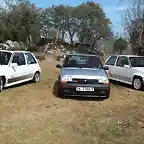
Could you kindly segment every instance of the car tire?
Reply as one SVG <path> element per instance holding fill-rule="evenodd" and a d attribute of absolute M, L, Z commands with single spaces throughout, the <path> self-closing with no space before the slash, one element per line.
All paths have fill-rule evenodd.
<path fill-rule="evenodd" d="M 33 82 L 36 83 L 38 83 L 40 80 L 40 73 L 38 72 L 36 72 L 33 78 Z"/>
<path fill-rule="evenodd" d="M 105 99 L 109 99 L 110 95 L 106 95 Z"/>
<path fill-rule="evenodd" d="M 110 97 L 110 93 L 108 93 L 104 99 L 109 99 Z"/>
<path fill-rule="evenodd" d="M 134 89 L 139 90 L 141 90 L 143 86 L 143 83 L 142 78 L 138 77 L 136 77 L 135 79 L 134 77 L 133 84 Z"/>
<path fill-rule="evenodd" d="M 62 98 L 64 98 L 64 93 L 60 86 L 59 82 L 58 81 L 57 92 L 57 97 Z"/>
<path fill-rule="evenodd" d="M 2 77 L 0 77 L 0 92 L 2 92 L 4 85 L 4 81 Z"/>

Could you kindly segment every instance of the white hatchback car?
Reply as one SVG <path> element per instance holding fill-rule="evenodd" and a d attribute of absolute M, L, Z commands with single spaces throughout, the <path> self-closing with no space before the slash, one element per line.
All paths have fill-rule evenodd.
<path fill-rule="evenodd" d="M 108 74 L 110 79 L 113 80 L 121 82 L 128 84 L 133 85 L 134 88 L 138 90 L 142 88 L 143 88 L 144 84 L 144 56 L 128 55 L 112 55 L 114 56 L 110 56 L 106 61 L 104 65 L 109 67 Z"/>
<path fill-rule="evenodd" d="M 26 51 L 12 51 L 0 50 L 0 92 L 2 91 L 3 87 L 8 87 L 13 85 L 22 83 L 27 81 L 31 81 L 31 80 L 36 83 L 40 81 L 40 77 L 41 69 L 36 58 L 33 53 Z"/>

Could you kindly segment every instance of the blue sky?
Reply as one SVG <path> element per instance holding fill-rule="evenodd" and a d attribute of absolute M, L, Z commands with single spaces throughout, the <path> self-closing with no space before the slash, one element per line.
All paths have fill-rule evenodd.
<path fill-rule="evenodd" d="M 94 2 L 99 3 L 104 10 L 104 13 L 105 11 L 107 17 L 110 18 L 110 19 L 112 23 L 112 27 L 115 33 L 117 32 L 122 33 L 123 33 L 123 28 L 122 24 L 123 25 L 122 21 L 124 21 L 122 17 L 123 17 L 124 13 L 123 15 L 123 9 L 126 9 L 126 5 L 125 4 L 121 4 L 120 1 L 121 0 L 93 0 Z M 85 2 L 88 0 L 31 0 L 31 2 L 36 4 L 39 7 L 45 7 L 43 8 L 51 6 L 52 4 L 56 5 L 60 4 L 69 5 L 75 6 L 78 5 L 83 2 Z"/>

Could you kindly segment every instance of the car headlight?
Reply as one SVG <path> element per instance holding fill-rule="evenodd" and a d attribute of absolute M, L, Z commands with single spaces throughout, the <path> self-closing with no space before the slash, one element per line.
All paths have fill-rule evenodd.
<path fill-rule="evenodd" d="M 62 76 L 61 79 L 61 81 L 72 81 L 72 76 Z"/>
<path fill-rule="evenodd" d="M 109 84 L 109 82 L 108 78 L 103 77 L 99 79 L 99 83 Z"/>

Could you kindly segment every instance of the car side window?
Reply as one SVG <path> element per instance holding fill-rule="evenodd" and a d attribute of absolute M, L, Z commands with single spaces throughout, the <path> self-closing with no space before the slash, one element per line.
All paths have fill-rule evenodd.
<path fill-rule="evenodd" d="M 124 67 L 124 65 L 129 65 L 128 58 L 124 56 L 120 56 L 120 58 L 119 56 L 117 61 L 116 66 L 120 67 Z"/>
<path fill-rule="evenodd" d="M 17 63 L 19 65 L 17 66 L 26 65 L 26 63 L 25 58 L 23 53 L 15 53 L 13 56 L 12 63 Z"/>
<path fill-rule="evenodd" d="M 32 64 L 36 64 L 37 63 L 35 59 L 31 53 L 25 53 L 26 58 L 27 62 L 28 65 Z"/>
<path fill-rule="evenodd" d="M 106 63 L 106 65 L 109 65 L 114 66 L 115 62 L 117 58 L 117 56 L 111 56 Z"/>

